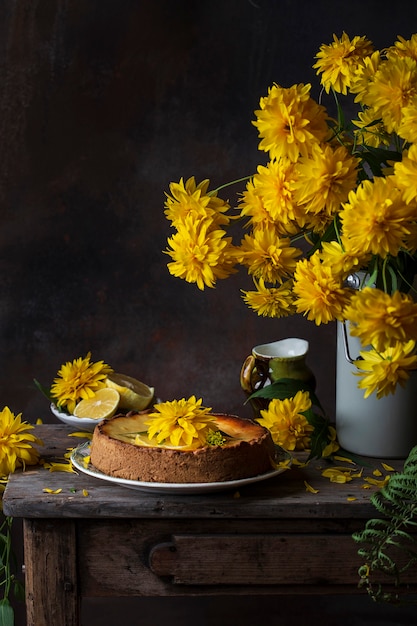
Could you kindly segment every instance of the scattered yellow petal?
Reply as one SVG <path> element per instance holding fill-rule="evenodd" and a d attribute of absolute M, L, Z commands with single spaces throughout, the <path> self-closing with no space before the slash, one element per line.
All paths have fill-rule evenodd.
<path fill-rule="evenodd" d="M 59 471 L 65 472 L 76 473 L 71 463 L 57 463 L 53 462 L 49 464 L 45 464 L 45 466 L 50 472 Z"/>
<path fill-rule="evenodd" d="M 92 439 L 92 434 L 91 432 L 78 431 L 68 434 L 68 436 L 73 437 L 83 438 Z"/>
<path fill-rule="evenodd" d="M 291 469 L 292 458 L 287 458 L 287 459 L 277 462 L 272 459 L 271 458 L 271 463 L 272 467 L 276 470 L 282 469 L 284 470 Z"/>
<path fill-rule="evenodd" d="M 371 484 L 376 486 L 380 488 L 384 487 L 389 481 L 390 476 L 389 478 L 388 474 L 386 477 L 381 480 L 374 479 L 370 477 L 365 477 L 364 480 Z"/>
<path fill-rule="evenodd" d="M 86 497 L 90 494 L 89 493 L 86 489 L 83 489 L 82 492 L 83 496 Z"/>
<path fill-rule="evenodd" d="M 349 463 L 355 465 L 357 464 L 352 460 L 352 459 L 341 456 L 335 455 L 334 458 L 335 460 L 344 462 Z"/>
<path fill-rule="evenodd" d="M 381 464 L 383 468 L 387 471 L 395 471 L 395 469 L 391 466 L 383 462 Z"/>
<path fill-rule="evenodd" d="M 306 491 L 314 494 L 320 493 L 318 492 L 320 491 L 314 488 L 306 481 L 304 481 L 304 484 L 306 488 Z"/>
<path fill-rule="evenodd" d="M 330 482 L 342 483 L 351 482 L 352 478 L 349 471 L 344 471 L 339 468 L 328 468 L 322 472 L 322 476 L 330 479 Z"/>
<path fill-rule="evenodd" d="M 351 474 L 352 478 L 361 478 L 363 473 L 363 468 L 361 468 L 359 472 L 353 473 Z"/>
<path fill-rule="evenodd" d="M 357 498 L 353 496 L 349 496 L 348 498 L 347 496 L 347 501 L 353 501 L 357 500 Z"/>
<path fill-rule="evenodd" d="M 382 476 L 382 472 L 378 469 L 374 469 L 376 470 L 372 470 L 374 471 L 372 472 L 374 476 L 378 476 L 378 477 Z"/>
<path fill-rule="evenodd" d="M 43 424 L 43 420 L 41 418 L 37 418 L 35 424 L 37 425 L 39 425 Z"/>
<path fill-rule="evenodd" d="M 366 484 L 361 485 L 361 488 L 364 489 L 370 489 L 371 487 L 371 485 L 369 484 L 364 483 Z"/>
<path fill-rule="evenodd" d="M 292 465 L 302 468 L 306 467 L 310 463 L 307 461 L 301 461 L 296 458 L 293 458 L 292 461 Z"/>
<path fill-rule="evenodd" d="M 62 492 L 62 488 L 61 488 L 54 490 L 49 488 L 45 488 L 44 487 L 43 492 L 51 494 L 58 494 Z"/>

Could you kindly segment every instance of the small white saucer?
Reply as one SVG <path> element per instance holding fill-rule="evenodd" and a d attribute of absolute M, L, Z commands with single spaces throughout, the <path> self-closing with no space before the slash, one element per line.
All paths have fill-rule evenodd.
<path fill-rule="evenodd" d="M 86 418 L 80 418 L 76 416 L 65 413 L 61 411 L 57 408 L 55 404 L 51 403 L 50 408 L 51 412 L 61 421 L 66 424 L 78 429 L 81 428 L 86 431 L 93 431 L 96 425 L 101 421 L 100 419 Z"/>

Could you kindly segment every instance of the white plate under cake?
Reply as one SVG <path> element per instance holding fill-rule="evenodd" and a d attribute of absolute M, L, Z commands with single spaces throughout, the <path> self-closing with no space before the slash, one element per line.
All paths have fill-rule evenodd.
<path fill-rule="evenodd" d="M 94 431 L 91 444 L 91 464 L 106 475 L 118 478 L 145 482 L 186 484 L 195 483 L 204 483 L 239 480 L 263 474 L 273 469 L 275 454 L 275 447 L 269 431 L 256 422 L 233 415 L 217 414 L 211 416 L 212 421 L 220 434 L 221 445 L 202 445 L 196 448 L 169 445 L 165 442 L 158 445 L 147 436 L 149 414 L 141 414 L 118 415 L 97 425 Z"/>

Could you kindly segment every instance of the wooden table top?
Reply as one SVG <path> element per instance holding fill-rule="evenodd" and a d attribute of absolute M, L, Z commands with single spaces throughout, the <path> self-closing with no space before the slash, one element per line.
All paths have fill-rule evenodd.
<path fill-rule="evenodd" d="M 341 484 L 330 482 L 329 478 L 322 477 L 322 470 L 336 465 L 322 460 L 313 460 L 305 467 L 294 467 L 275 477 L 236 489 L 213 493 L 195 494 L 154 494 L 123 487 L 83 473 L 52 472 L 42 466 L 30 467 L 24 472 L 18 471 L 11 475 L 3 498 L 3 508 L 6 515 L 24 518 L 111 518 L 234 519 L 275 519 L 279 518 L 318 519 L 364 519 L 375 516 L 375 510 L 370 502 L 370 496 L 379 486 L 364 487 L 366 477 L 375 478 L 373 471 L 382 472 L 382 477 L 389 473 L 378 459 L 363 459 L 363 475 Z M 65 425 L 44 424 L 36 427 L 34 432 L 44 442 L 40 452 L 46 462 L 63 460 L 64 453 L 87 440 L 68 436 L 75 430 Z M 392 468 L 401 469 L 404 461 L 386 461 Z M 60 493 L 55 494 L 44 492 L 45 487 L 52 490 L 63 489 Z M 354 467 L 338 461 L 336 466 Z M 313 493 L 307 489 L 306 483 L 318 492 Z"/>

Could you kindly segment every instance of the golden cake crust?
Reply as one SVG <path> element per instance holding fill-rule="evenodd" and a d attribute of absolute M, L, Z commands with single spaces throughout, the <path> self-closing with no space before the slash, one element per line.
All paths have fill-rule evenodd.
<path fill-rule="evenodd" d="M 91 446 L 91 462 L 97 469 L 110 476 L 144 482 L 171 483 L 200 483 L 230 481 L 256 476 L 271 470 L 275 452 L 275 448 L 269 431 L 256 422 L 235 416 L 219 414 L 213 415 L 218 429 L 227 435 L 226 445 L 201 447 L 193 450 L 155 446 L 144 436 L 142 445 L 133 444 L 136 433 L 144 432 L 147 427 L 143 425 L 150 418 L 145 414 L 130 414 L 116 416 L 97 425 L 94 431 Z"/>

